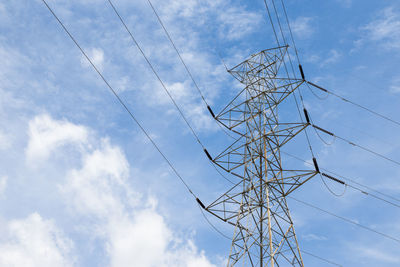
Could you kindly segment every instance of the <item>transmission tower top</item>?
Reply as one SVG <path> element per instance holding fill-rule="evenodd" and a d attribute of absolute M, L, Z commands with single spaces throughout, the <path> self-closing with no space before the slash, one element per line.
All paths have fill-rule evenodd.
<path fill-rule="evenodd" d="M 236 134 L 237 139 L 222 152 L 213 159 L 214 163 L 224 170 L 239 178 L 238 182 L 215 201 L 205 208 L 206 210 L 231 225 L 235 227 L 229 258 L 228 266 L 303 266 L 303 263 L 292 220 L 286 200 L 286 196 L 293 192 L 318 173 L 318 167 L 314 158 L 316 170 L 302 170 L 283 167 L 280 149 L 309 125 L 309 123 L 279 121 L 278 107 L 305 81 L 301 79 L 290 78 L 283 69 L 287 55 L 288 45 L 265 50 L 253 55 L 228 71 L 245 86 L 227 105 L 216 117 L 221 124 Z"/>

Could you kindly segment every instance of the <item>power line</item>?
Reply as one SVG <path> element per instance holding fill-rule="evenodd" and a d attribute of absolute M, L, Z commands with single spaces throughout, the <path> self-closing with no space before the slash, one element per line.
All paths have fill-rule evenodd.
<path fill-rule="evenodd" d="M 212 109 L 206 100 L 206 99 L 200 88 L 194 78 L 194 77 L 188 67 L 181 55 L 181 54 L 178 49 L 169 33 L 157 12 L 155 8 L 150 0 L 148 0 L 148 2 L 159 23 L 163 29 L 168 39 L 173 47 L 179 58 L 181 62 L 189 76 L 198 92 L 207 109 L 213 118 L 215 119 L 215 115 Z M 217 120 L 214 120 L 215 122 L 224 133 L 230 137 L 233 138 L 221 125 Z M 226 69 L 228 69 L 227 68 L 221 56 L 219 55 Z"/>
<path fill-rule="evenodd" d="M 285 45 L 289 47 L 289 46 L 286 40 L 284 33 L 277 10 L 274 0 L 272 0 L 273 8 L 279 27 L 282 38 Z M 306 128 L 304 132 L 308 144 L 308 148 L 313 158 L 315 158 L 315 156 L 311 143 L 307 129 Z M 299 106 L 296 93 L 297 92 L 293 92 L 293 95 L 299 115 L 301 122 L 304 123 Z M 294 78 L 296 78 L 296 74 L 294 68 L 291 57 L 290 58 L 290 54 L 288 51 L 288 57 Z M 266 1 L 264 1 L 272 26 L 275 33 L 275 28 L 273 23 L 272 21 L 272 17 L 269 10 L 268 5 Z M 299 86 L 298 91 L 299 95 L 301 104 L 302 104 L 303 109 L 305 109 L 305 105 L 303 99 L 302 92 L 301 94 L 301 89 Z M 288 73 L 286 61 L 283 62 L 287 76 L 288 75 L 289 77 L 289 73 Z M 300 64 L 295 43 L 294 46 L 299 63 Z M 291 33 L 290 25 L 287 16 L 286 19 L 289 28 Z M 286 8 L 285 7 L 283 3 L 282 2 L 284 10 Z M 291 36 L 294 44 L 294 40 L 292 35 Z M 299 68 L 301 68 L 301 65 L 299 65 Z M 285 10 L 285 14 L 286 16 L 286 12 Z M 279 40 L 278 43 L 279 45 Z"/>
<path fill-rule="evenodd" d="M 155 142 L 141 124 L 136 118 L 131 111 L 120 97 L 106 79 L 82 48 L 73 36 L 69 31 L 64 25 L 55 13 L 47 3 L 46 0 L 42 0 L 42 1 L 70 38 L 81 52 L 82 54 L 88 61 L 107 86 L 112 93 L 127 112 L 134 122 L 138 125 L 141 130 L 163 158 L 167 163 L 176 175 L 184 185 L 190 194 L 197 200 L 198 200 L 197 196 L 193 192 L 189 186 L 178 172 L 173 165 Z"/>
<path fill-rule="evenodd" d="M 373 229 L 371 228 L 356 222 L 352 220 L 339 215 L 335 214 L 331 212 L 318 207 L 314 205 L 298 199 L 290 196 L 287 196 L 287 197 L 309 207 L 313 208 L 322 212 L 330 215 L 337 218 L 361 228 L 362 228 L 368 231 L 375 233 L 384 237 L 388 239 L 390 239 L 396 242 L 400 243 L 400 239 Z"/>
<path fill-rule="evenodd" d="M 394 120 L 386 116 L 374 111 L 373 110 L 345 98 L 337 94 L 308 81 L 306 81 L 306 85 L 310 90 L 317 98 L 322 99 L 316 95 L 310 87 L 311 85 L 320 90 L 341 99 L 342 100 L 365 110 L 375 115 L 391 122 L 400 126 L 400 122 Z M 288 17 L 285 5 L 283 0 L 281 0 L 282 7 L 285 15 L 291 38 L 299 64 L 301 64 L 296 44 L 294 39 L 293 34 Z M 334 138 L 338 138 L 354 146 L 356 146 L 362 149 L 392 162 L 398 165 L 400 162 L 395 161 L 379 153 L 377 153 L 369 149 L 353 143 L 346 139 L 333 135 Z M 386 202 L 394 206 L 399 207 L 399 205 L 390 201 L 388 201 L 380 197 L 370 193 L 367 193 L 364 191 L 351 185 L 346 184 L 346 185 L 363 193 L 370 196 L 382 201 Z M 397 199 L 368 187 L 367 187 L 356 182 L 351 180 L 352 182 L 362 186 L 370 190 L 392 199 L 397 200 Z M 321 175 L 321 178 L 324 183 L 329 191 L 334 194 L 331 190 L 327 185 Z M 314 128 L 315 131 L 319 138 L 326 144 L 327 144 L 319 134 Z M 301 94 L 300 88 L 299 93 Z M 344 190 L 343 194 L 346 192 Z"/>
<path fill-rule="evenodd" d="M 293 34 L 288 17 L 285 4 L 284 4 L 283 0 L 281 0 L 281 2 L 284 12 L 286 20 L 289 30 L 291 38 L 295 51 L 297 59 L 299 64 L 301 64 L 300 61 L 297 48 L 293 35 Z"/>
<path fill-rule="evenodd" d="M 306 81 L 307 85 L 311 85 L 316 88 L 324 92 L 334 96 L 340 99 L 345 102 L 349 103 L 355 106 L 365 110 L 368 112 L 388 121 L 400 126 L 400 122 L 389 117 L 379 113 L 363 105 L 357 103 L 327 89 L 308 81 Z M 296 44 L 294 39 L 292 30 L 289 21 L 285 5 L 283 1 L 284 0 L 281 0 L 282 5 L 286 19 L 290 34 L 299 64 L 301 64 L 300 61 Z M 310 90 L 317 98 L 321 99 L 320 97 L 316 96 L 309 86 L 308 86 Z"/>
<path fill-rule="evenodd" d="M 327 263 L 337 266 L 341 267 L 343 266 L 339 264 L 327 259 L 323 258 L 320 256 L 314 254 L 307 251 L 301 250 L 301 252 L 308 255 L 318 259 Z"/>
<path fill-rule="evenodd" d="M 130 30 L 129 29 L 121 16 L 114 5 L 111 1 L 112 0 L 107 0 L 117 16 L 130 36 L 132 40 L 144 58 L 154 74 L 157 78 L 160 83 L 172 102 L 187 125 L 198 143 L 202 146 L 203 150 L 205 148 L 201 141 L 200 140 L 197 134 L 180 108 L 174 99 L 155 69 L 147 57 Z"/>
<path fill-rule="evenodd" d="M 398 199 L 394 197 L 379 191 L 355 181 L 355 180 L 336 173 L 325 168 L 321 168 L 321 170 L 323 170 L 328 173 L 357 185 L 361 187 L 366 188 L 362 189 L 348 183 L 344 183 L 344 185 L 356 190 L 365 195 L 387 203 L 395 207 L 400 208 L 400 204 L 394 202 L 393 201 L 399 202 L 400 203 L 400 199 Z M 281 153 L 285 154 L 295 159 L 311 166 L 313 166 L 313 164 L 305 160 L 284 151 L 281 151 Z M 378 194 L 387 198 L 392 199 L 392 201 L 390 201 L 379 196 L 376 194 Z M 369 190 L 370 192 L 366 192 L 366 190 L 365 189 Z M 328 177 L 332 180 L 332 176 Z"/>
<path fill-rule="evenodd" d="M 124 20 L 114 5 L 111 0 L 107 0 L 110 5 L 117 16 L 130 36 L 132 40 L 142 55 L 154 74 L 163 88 L 164 90 L 167 94 L 175 107 L 192 133 L 196 140 L 202 148 L 206 154 L 208 156 L 209 154 L 204 145 L 201 141 L 198 135 L 194 129 L 191 125 L 181 109 L 167 88 L 159 75 L 150 61 L 137 41 L 130 30 L 129 29 Z M 234 184 L 233 182 L 217 170 L 217 169 L 214 165 L 211 158 L 209 157 L 210 162 L 211 160 L 210 164 L 216 169 L 218 174 L 223 178 L 232 184 Z"/>
<path fill-rule="evenodd" d="M 366 147 L 355 143 L 347 139 L 337 135 L 332 132 L 326 130 L 313 124 L 311 126 L 316 129 L 326 134 L 330 135 L 347 143 L 351 145 L 359 148 L 381 158 L 391 162 L 395 164 L 400 166 L 400 162 L 386 156 L 382 154 L 370 149 Z"/>
<path fill-rule="evenodd" d="M 157 18 L 158 21 L 161 26 L 177 54 L 186 71 L 187 72 L 196 88 L 204 103 L 206 104 L 207 108 L 211 108 L 210 107 L 205 98 L 197 83 L 194 78 L 187 65 L 183 59 L 180 53 L 170 35 L 161 19 L 150 0 L 148 0 L 148 2 L 153 11 L 153 12 Z"/>
<path fill-rule="evenodd" d="M 365 110 L 368 112 L 377 116 L 399 126 L 400 126 L 400 122 L 388 117 L 360 104 L 357 103 L 342 96 L 327 89 L 308 81 L 306 81 L 308 84 L 324 92 L 334 96 L 342 100 L 343 101 L 348 103 Z"/>

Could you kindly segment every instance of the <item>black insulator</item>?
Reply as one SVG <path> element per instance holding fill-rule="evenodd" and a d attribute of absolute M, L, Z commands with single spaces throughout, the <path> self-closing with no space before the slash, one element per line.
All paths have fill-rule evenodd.
<path fill-rule="evenodd" d="M 200 199 L 196 198 L 196 200 L 200 206 L 204 209 L 206 209 L 205 205 L 202 203 Z"/>
<path fill-rule="evenodd" d="M 311 82 L 306 82 L 309 84 L 325 92 L 327 92 L 329 91 Z"/>
<path fill-rule="evenodd" d="M 305 80 L 305 77 L 303 69 L 301 64 L 299 64 L 299 68 L 301 75 L 302 79 Z"/>
<path fill-rule="evenodd" d="M 320 173 L 319 167 L 317 161 L 315 157 L 313 157 L 313 161 L 315 169 L 317 173 Z"/>
<path fill-rule="evenodd" d="M 345 182 L 334 177 L 330 175 L 323 173 L 322 174 L 322 175 L 330 179 L 343 185 L 345 185 Z"/>
<path fill-rule="evenodd" d="M 305 118 L 308 124 L 310 124 L 310 119 L 307 111 L 304 107 L 303 111 L 304 111 Z"/>
<path fill-rule="evenodd" d="M 213 118 L 215 118 L 215 114 L 214 113 L 209 105 L 207 105 L 207 109 L 208 109 Z"/>
<path fill-rule="evenodd" d="M 210 161 L 214 161 L 213 160 L 211 156 L 208 151 L 204 148 L 204 151 L 207 156 L 208 157 Z"/>
<path fill-rule="evenodd" d="M 313 127 L 320 131 L 321 131 L 329 135 L 334 136 L 334 134 L 333 133 L 326 130 L 315 125 L 313 125 Z"/>

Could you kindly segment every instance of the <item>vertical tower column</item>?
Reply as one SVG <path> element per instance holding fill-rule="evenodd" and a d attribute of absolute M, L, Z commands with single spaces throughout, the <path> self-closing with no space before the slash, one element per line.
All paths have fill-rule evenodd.
<path fill-rule="evenodd" d="M 302 260 L 292 221 L 285 197 L 296 189 L 316 174 L 315 170 L 293 170 L 283 168 L 279 149 L 308 126 L 307 124 L 292 122 L 281 122 L 278 118 L 278 105 L 282 102 L 301 85 L 303 81 L 278 75 L 280 67 L 285 59 L 287 47 L 280 47 L 273 49 L 265 50 L 252 56 L 228 72 L 242 83 L 245 87 L 216 117 L 219 122 L 237 135 L 237 140 L 214 159 L 214 163 L 226 171 L 239 178 L 239 182 L 205 209 L 211 213 L 235 227 L 228 263 L 228 266 L 303 266 Z"/>

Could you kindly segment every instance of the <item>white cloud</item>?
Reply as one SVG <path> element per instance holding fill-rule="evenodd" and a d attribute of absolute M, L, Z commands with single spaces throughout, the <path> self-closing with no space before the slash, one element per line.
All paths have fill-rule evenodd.
<path fill-rule="evenodd" d="M 342 57 L 341 53 L 334 49 L 333 49 L 331 50 L 330 50 L 327 58 L 320 63 L 320 66 L 323 67 L 330 64 L 335 63 Z"/>
<path fill-rule="evenodd" d="M 101 217 L 120 216 L 124 211 L 122 195 L 120 191 L 130 192 L 125 185 L 129 173 L 128 164 L 124 156 L 119 148 L 110 145 L 109 141 L 105 139 L 101 143 L 101 147 L 91 152 L 85 152 L 83 156 L 82 169 L 74 169 L 69 172 L 67 176 L 67 184 L 60 187 L 63 192 L 70 201 L 76 211 L 83 213 L 87 213 L 93 216 Z"/>
<path fill-rule="evenodd" d="M 44 115 L 37 116 L 29 122 L 29 132 L 28 130 L 29 140 L 26 150 L 26 157 L 29 161 L 44 160 L 57 148 L 70 143 L 77 144 L 84 144 L 87 140 L 88 133 L 86 128 L 82 126 L 76 125 L 66 121 L 60 121 L 54 120 L 48 115 L 44 114 Z"/>
<path fill-rule="evenodd" d="M 356 254 L 360 255 L 361 254 L 363 258 L 366 258 L 376 260 L 382 263 L 382 262 L 391 263 L 400 263 L 400 257 L 387 253 L 381 251 L 377 249 L 369 247 L 361 247 L 353 246 L 353 250 L 354 248 L 358 253 Z"/>
<path fill-rule="evenodd" d="M 398 77 L 393 80 L 389 90 L 392 93 L 396 93 L 394 94 L 400 93 L 400 77 Z"/>
<path fill-rule="evenodd" d="M 143 200 L 140 194 L 132 190 L 128 182 L 130 177 L 129 170 L 129 165 L 123 153 L 119 147 L 111 145 L 109 139 L 103 139 L 98 147 L 92 150 L 82 151 L 82 162 L 79 168 L 73 169 L 68 172 L 65 183 L 59 186 L 66 202 L 74 216 L 80 216 L 82 225 L 88 224 L 84 229 L 90 228 L 94 229 L 88 234 L 94 236 L 96 240 L 103 239 L 111 266 L 121 267 L 128 266 L 140 266 L 144 267 L 159 266 L 183 266 L 210 267 L 214 266 L 206 257 L 202 251 L 198 251 L 190 237 L 188 242 L 181 241 L 168 225 L 163 216 L 156 211 L 156 200 L 151 198 L 147 201 Z M 96 227 L 91 226 L 94 217 L 96 221 Z"/>
<path fill-rule="evenodd" d="M 325 241 L 329 239 L 324 236 L 312 234 L 304 234 L 306 235 L 302 235 L 302 238 L 307 241 Z"/>
<path fill-rule="evenodd" d="M 347 8 L 351 7 L 353 3 L 353 0 L 335 0 L 338 2 L 343 6 Z"/>
<path fill-rule="evenodd" d="M 390 92 L 395 93 L 400 93 L 400 85 L 394 85 L 390 86 Z"/>
<path fill-rule="evenodd" d="M 192 96 L 189 91 L 190 87 L 188 83 L 175 82 L 171 84 L 165 84 L 166 88 L 177 103 L 188 102 L 192 101 Z M 159 86 L 159 90 L 157 90 L 157 94 L 156 96 L 158 100 L 158 103 L 162 103 L 165 104 L 170 102 L 171 101 L 169 97 L 161 86 Z"/>
<path fill-rule="evenodd" d="M 45 267 L 73 266 L 74 262 L 71 253 L 73 246 L 72 242 L 67 238 L 63 234 L 55 225 L 52 221 L 43 219 L 39 214 L 33 213 L 25 219 L 10 221 L 7 226 L 7 236 L 1 238 L 0 245 L 0 266 L 13 266 L 34 267 L 38 266 Z"/>
<path fill-rule="evenodd" d="M 4 176 L 0 177 L 0 197 L 3 194 L 6 188 L 7 184 L 8 177 L 7 176 Z"/>
<path fill-rule="evenodd" d="M 381 43 L 384 47 L 388 48 L 392 48 L 399 49 L 400 47 L 400 15 L 393 7 L 389 7 L 381 11 L 379 17 L 371 22 L 367 25 L 362 28 L 363 30 L 367 32 L 367 36 L 369 40 L 375 41 Z"/>
<path fill-rule="evenodd" d="M 198 267 L 215 267 L 206 257 L 202 251 L 199 252 L 192 240 L 184 242 L 176 237 L 172 231 L 167 225 L 163 217 L 153 209 L 149 208 L 140 211 L 136 213 L 133 219 L 128 217 L 124 219 L 119 218 L 118 221 L 110 222 L 108 226 L 108 250 L 111 260 L 111 266 L 119 267 L 138 266 L 148 267 L 153 266 L 160 266 L 164 267 L 173 266 L 180 266 L 185 267 L 189 266 Z"/>
<path fill-rule="evenodd" d="M 90 59 L 93 63 L 100 71 L 103 69 L 104 65 L 104 53 L 102 49 L 98 48 L 90 48 L 92 49 L 88 49 L 88 51 L 85 51 Z M 82 54 L 81 61 L 82 66 L 87 67 L 92 67 L 85 57 Z"/>
<path fill-rule="evenodd" d="M 309 17 L 298 17 L 291 24 L 291 27 L 293 32 L 297 37 L 305 39 L 310 37 L 314 32 L 314 29 L 311 24 L 312 24 L 313 18 Z"/>
<path fill-rule="evenodd" d="M 10 147 L 11 145 L 11 140 L 10 136 L 4 133 L 4 132 L 0 130 L 0 150 L 4 150 Z"/>
<path fill-rule="evenodd" d="M 226 38 L 230 40 L 237 40 L 252 32 L 258 27 L 262 20 L 262 16 L 258 13 L 248 11 L 242 7 L 226 7 L 222 7 L 225 11 L 218 14 L 218 19 L 221 23 L 222 28 L 220 33 L 222 38 Z"/>
<path fill-rule="evenodd" d="M 250 11 L 244 5 L 235 5 L 234 1 L 211 0 L 206 1 L 190 0 L 175 0 L 177 1 L 156 3 L 158 5 L 168 5 L 163 8 L 157 8 L 163 13 L 163 17 L 167 20 L 179 19 L 181 17 L 193 20 L 198 25 L 207 25 L 207 20 L 210 18 L 216 19 L 218 22 L 217 28 L 221 37 L 225 39 L 233 40 L 237 40 L 253 32 L 259 26 L 262 21 L 262 13 Z M 224 12 L 217 12 L 221 10 Z"/>

